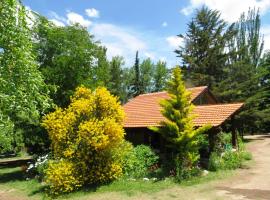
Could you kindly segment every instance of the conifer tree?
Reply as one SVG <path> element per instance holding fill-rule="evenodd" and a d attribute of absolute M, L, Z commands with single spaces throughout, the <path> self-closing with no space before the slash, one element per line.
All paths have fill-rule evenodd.
<path fill-rule="evenodd" d="M 185 162 L 186 167 L 191 167 L 195 164 L 199 157 L 198 151 L 199 145 L 198 147 L 199 141 L 198 136 L 208 130 L 211 126 L 204 126 L 200 128 L 196 129 L 195 128 L 192 121 L 194 117 L 192 114 L 193 106 L 190 97 L 190 93 L 186 89 L 182 77 L 181 71 L 179 67 L 177 67 L 173 70 L 171 79 L 168 83 L 167 90 L 170 98 L 163 100 L 160 104 L 162 108 L 162 114 L 165 118 L 165 120 L 161 122 L 160 127 L 152 127 L 151 129 L 156 132 L 160 133 L 167 142 L 169 147 L 172 152 L 176 153 L 176 159 L 180 160 L 180 162 Z"/>
<path fill-rule="evenodd" d="M 142 87 L 141 78 L 140 65 L 139 60 L 138 51 L 136 51 L 136 55 L 135 59 L 134 70 L 135 73 L 133 86 L 132 88 L 133 92 L 133 96 L 137 96 L 141 94 L 142 94 Z"/>
<path fill-rule="evenodd" d="M 230 54 L 226 51 L 226 47 L 231 39 L 236 33 L 232 26 L 227 28 L 227 23 L 220 18 L 220 12 L 216 10 L 211 10 L 206 7 L 202 7 L 201 9 L 196 12 L 195 16 L 189 24 L 188 22 L 188 32 L 184 35 L 180 35 L 178 36 L 184 39 L 184 47 L 180 47 L 175 51 L 179 57 L 181 57 L 183 61 L 183 65 L 187 68 L 187 75 L 195 86 L 208 85 L 212 89 L 224 78 L 225 66 L 227 61 Z"/>

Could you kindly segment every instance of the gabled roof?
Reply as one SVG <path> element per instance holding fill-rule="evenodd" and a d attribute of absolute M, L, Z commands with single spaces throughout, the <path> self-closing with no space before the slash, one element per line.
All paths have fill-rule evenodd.
<path fill-rule="evenodd" d="M 193 111 L 194 115 L 196 116 L 193 121 L 195 126 L 201 126 L 206 124 L 210 124 L 213 126 L 219 126 L 229 118 L 243 106 L 243 103 L 232 103 L 228 104 L 220 104 L 208 105 L 204 105 L 196 106 Z"/>
<path fill-rule="evenodd" d="M 124 128 L 133 127 L 141 127 L 158 126 L 161 121 L 165 120 L 161 113 L 161 108 L 159 104 L 160 100 L 163 99 L 169 98 L 167 92 L 158 92 L 156 93 L 152 93 L 140 95 L 136 97 L 124 105 L 124 109 L 126 116 L 124 122 Z M 208 123 L 214 126 L 219 126 L 238 110 L 242 107 L 243 103 L 235 103 L 233 104 L 222 104 L 206 105 L 196 106 L 193 112 L 195 114 L 194 125 L 197 126 L 201 126 Z M 195 99 L 208 88 L 205 86 L 201 87 L 197 87 L 188 89 L 191 93 L 191 101 L 195 100 Z"/>

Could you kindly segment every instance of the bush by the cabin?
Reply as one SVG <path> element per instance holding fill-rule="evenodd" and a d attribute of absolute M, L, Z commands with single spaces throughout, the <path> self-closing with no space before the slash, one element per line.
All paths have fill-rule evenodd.
<path fill-rule="evenodd" d="M 231 133 L 228 133 L 222 132 L 218 134 L 215 147 L 214 152 L 212 152 L 209 159 L 209 163 L 208 168 L 210 171 L 225 170 L 230 170 L 240 168 L 245 160 L 250 160 L 253 158 L 252 157 L 251 153 L 247 152 L 245 148 L 245 145 L 240 137 L 238 137 L 238 145 L 237 143 L 238 149 L 233 149 L 231 143 Z"/>
<path fill-rule="evenodd" d="M 124 140 L 124 130 L 122 125 L 124 114 L 118 99 L 110 94 L 108 90 L 104 88 L 97 88 L 94 92 L 84 87 L 78 87 L 71 99 L 71 104 L 65 109 L 57 108 L 55 112 L 49 114 L 44 117 L 42 124 L 48 132 L 51 142 L 51 147 L 53 156 L 53 160 L 49 163 L 48 168 L 45 173 L 45 180 L 48 184 L 53 194 L 73 191 L 85 184 L 94 184 L 105 183 L 118 178 L 122 175 L 122 154 L 116 153 L 121 151 L 121 147 Z"/>
<path fill-rule="evenodd" d="M 143 145 L 139 145 L 135 147 L 128 153 L 124 163 L 124 172 L 126 176 L 130 178 L 134 178 L 149 177 L 153 172 L 155 170 L 158 163 L 159 158 L 156 154 L 149 146 Z"/>

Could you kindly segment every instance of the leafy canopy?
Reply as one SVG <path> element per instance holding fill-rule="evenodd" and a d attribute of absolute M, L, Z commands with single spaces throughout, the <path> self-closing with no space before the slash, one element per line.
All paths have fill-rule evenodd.
<path fill-rule="evenodd" d="M 0 152 L 20 150 L 18 149 L 26 143 L 33 143 L 39 136 L 33 136 L 32 132 L 37 132 L 36 128 L 39 124 L 40 117 L 51 105 L 48 89 L 44 82 L 42 75 L 38 69 L 36 61 L 32 51 L 31 33 L 28 27 L 26 18 L 27 18 L 25 8 L 15 0 L 2 0 L 0 6 L 0 61 L 0 130 Z"/>

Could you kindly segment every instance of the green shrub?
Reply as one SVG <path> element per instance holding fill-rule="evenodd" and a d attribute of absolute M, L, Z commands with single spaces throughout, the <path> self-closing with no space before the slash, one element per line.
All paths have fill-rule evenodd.
<path fill-rule="evenodd" d="M 188 179 L 192 177 L 198 176 L 202 173 L 201 172 L 200 168 L 195 165 L 191 165 L 189 159 L 176 159 L 176 167 L 175 180 L 178 182 L 180 182 L 186 179 Z"/>
<path fill-rule="evenodd" d="M 214 151 L 221 154 L 223 152 L 227 150 L 231 150 L 232 146 L 231 144 L 232 136 L 231 138 L 231 133 L 221 132 L 217 134 L 215 140 L 215 144 Z"/>
<path fill-rule="evenodd" d="M 124 173 L 126 176 L 135 178 L 146 177 L 150 175 L 151 173 L 151 168 L 153 168 L 153 166 L 157 165 L 159 158 L 155 153 L 149 146 L 143 145 L 138 145 L 131 151 L 127 154 L 126 155 L 125 160 L 123 164 L 123 169 Z"/>
<path fill-rule="evenodd" d="M 212 153 L 211 154 L 209 159 L 208 168 L 211 172 L 212 171 L 217 171 L 222 168 L 222 162 L 223 162 L 220 155 L 216 152 L 214 152 Z"/>
<path fill-rule="evenodd" d="M 224 161 L 223 166 L 222 168 L 225 169 L 236 169 L 241 167 L 242 163 L 242 159 L 239 152 L 227 151 L 227 153 L 226 151 L 222 157 L 223 161 Z"/>
<path fill-rule="evenodd" d="M 240 168 L 242 165 L 244 160 L 251 160 L 252 158 L 252 154 L 248 152 L 244 151 L 234 151 L 236 152 L 230 151 L 226 151 L 226 152 L 222 154 L 218 154 L 217 152 L 213 152 L 210 157 L 209 161 L 208 168 L 210 171 L 216 171 L 221 169 L 225 170 L 229 169 L 230 170 Z"/>
<path fill-rule="evenodd" d="M 242 151 L 241 153 L 240 151 L 240 155 L 243 160 L 252 160 L 252 154 L 251 153 L 246 151 Z"/>

